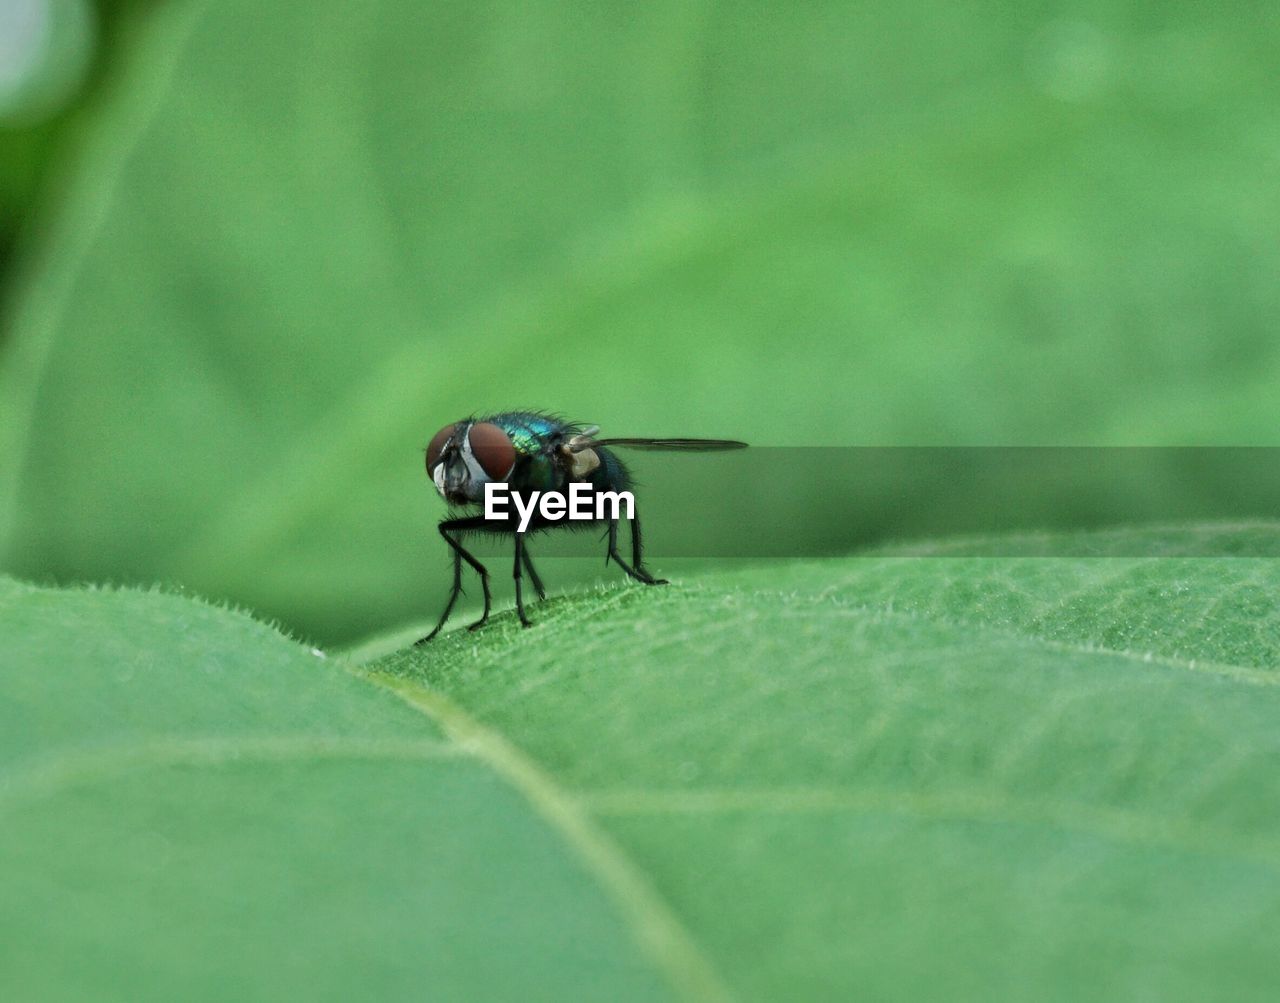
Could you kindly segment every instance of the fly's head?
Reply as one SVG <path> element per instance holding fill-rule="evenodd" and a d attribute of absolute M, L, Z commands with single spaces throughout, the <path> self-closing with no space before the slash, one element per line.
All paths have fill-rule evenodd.
<path fill-rule="evenodd" d="M 516 459 L 516 451 L 511 439 L 501 427 L 491 422 L 466 420 L 445 426 L 432 439 L 426 452 L 426 470 L 442 497 L 452 505 L 466 505 L 482 502 L 484 495 L 484 484 L 491 482 L 505 481 L 513 470 Z"/>

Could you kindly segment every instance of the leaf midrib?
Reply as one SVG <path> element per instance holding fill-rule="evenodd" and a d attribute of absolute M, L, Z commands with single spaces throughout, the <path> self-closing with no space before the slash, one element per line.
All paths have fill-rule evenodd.
<path fill-rule="evenodd" d="M 444 730 L 446 738 L 402 739 L 285 735 L 182 738 L 169 736 L 118 743 L 95 743 L 28 758 L 0 771 L 0 818 L 25 799 L 52 797 L 77 786 L 102 784 L 129 772 L 176 766 L 211 768 L 240 763 L 287 762 L 298 763 L 343 760 L 422 762 L 464 757 L 479 761 L 514 789 L 524 802 L 560 836 L 566 847 L 614 903 L 642 953 L 684 999 L 728 1003 L 735 997 L 666 903 L 654 891 L 640 869 L 577 808 L 577 801 L 500 736 L 474 721 L 438 694 L 407 680 L 378 676 L 344 665 L 350 675 L 395 696 Z"/>
<path fill-rule="evenodd" d="M 563 789 L 520 750 L 495 731 L 476 721 L 438 692 L 407 679 L 352 669 L 354 676 L 391 692 L 434 723 L 453 741 L 480 760 L 519 793 L 529 806 L 558 833 L 588 872 L 615 903 L 640 948 L 657 970 L 663 973 L 680 996 L 690 1000 L 728 1003 L 735 998 L 730 988 L 667 903 L 659 896 L 643 873 L 578 805 L 577 799 Z"/>

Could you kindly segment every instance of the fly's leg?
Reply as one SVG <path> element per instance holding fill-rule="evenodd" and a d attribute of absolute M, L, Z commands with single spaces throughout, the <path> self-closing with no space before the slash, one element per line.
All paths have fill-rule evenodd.
<path fill-rule="evenodd" d="M 637 513 L 633 511 L 633 516 L 631 520 L 632 561 L 635 569 L 638 574 L 649 578 L 651 584 L 669 584 L 666 579 L 653 579 L 649 572 L 643 567 L 641 528 Z"/>
<path fill-rule="evenodd" d="M 526 558 L 524 547 L 524 533 L 516 532 L 515 537 L 515 547 L 513 575 L 515 590 L 516 609 L 522 626 L 527 628 L 533 625 L 525 614 L 522 593 L 522 566 Z"/>
<path fill-rule="evenodd" d="M 532 560 L 527 548 L 522 548 L 523 565 L 534 587 L 540 601 L 545 601 L 546 597 L 546 593 L 544 585 L 540 577 L 534 568 Z"/>
<path fill-rule="evenodd" d="M 422 645 L 432 640 L 442 629 L 449 617 L 457 598 L 462 593 L 461 574 L 462 560 L 460 554 L 454 549 L 452 553 L 453 561 L 453 581 L 450 594 L 444 610 L 435 628 L 428 634 L 416 641 L 414 645 Z"/>
<path fill-rule="evenodd" d="M 489 617 L 491 598 L 487 569 L 450 533 L 456 533 L 458 537 L 470 531 L 483 527 L 486 523 L 482 516 L 442 520 L 438 525 L 438 530 L 454 553 L 454 581 L 450 597 L 440 620 L 435 629 L 416 643 L 421 644 L 433 639 L 443 627 L 461 590 L 461 562 L 466 561 L 480 576 L 483 593 L 483 612 L 481 618 L 467 628 L 474 630 L 485 624 Z"/>
<path fill-rule="evenodd" d="M 666 579 L 656 579 L 640 566 L 639 560 L 635 561 L 637 566 L 633 567 L 623 560 L 617 549 L 618 524 L 616 519 L 611 519 L 609 523 L 608 536 L 608 558 L 612 558 L 624 571 L 627 575 L 639 581 L 649 585 L 667 584 Z M 633 554 L 638 552 L 633 537 Z"/>

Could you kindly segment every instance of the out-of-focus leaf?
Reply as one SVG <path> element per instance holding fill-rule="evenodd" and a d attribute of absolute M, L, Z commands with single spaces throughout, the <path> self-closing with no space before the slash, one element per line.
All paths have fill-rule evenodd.
<path fill-rule="evenodd" d="M 541 404 L 622 434 L 730 435 L 758 443 L 1275 442 L 1279 256 L 1273 18 L 1182 6 L 1153 21 L 1134 3 L 1074 10 L 909 3 L 858 11 L 845 4 L 715 6 L 551 3 L 528 9 L 483 4 L 447 9 L 416 3 L 269 5 L 234 2 L 162 6 L 113 101 L 16 299 L 0 415 L 0 530 L 6 567 L 37 579 L 177 580 L 274 614 L 316 638 L 344 638 L 415 615 L 440 594 L 446 575 L 418 450 L 438 427 L 469 411 Z"/>

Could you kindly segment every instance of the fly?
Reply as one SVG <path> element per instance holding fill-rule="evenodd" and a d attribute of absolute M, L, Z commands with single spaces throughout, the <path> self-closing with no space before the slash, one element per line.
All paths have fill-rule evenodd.
<path fill-rule="evenodd" d="M 748 444 L 734 440 L 679 438 L 598 438 L 599 428 L 568 422 L 544 413 L 518 411 L 462 420 L 444 427 L 432 439 L 426 451 L 426 470 L 442 497 L 452 506 L 464 508 L 481 504 L 485 498 L 485 485 L 503 483 L 515 495 L 557 493 L 602 501 L 628 491 L 631 481 L 627 468 L 613 452 L 614 447 L 677 451 L 717 451 L 744 448 Z M 417 644 L 432 640 L 443 628 L 462 589 L 462 565 L 464 561 L 479 575 L 483 591 L 483 614 L 469 629 L 474 630 L 488 622 L 491 600 L 488 571 L 462 544 L 462 537 L 480 532 L 514 537 L 513 573 L 517 614 L 523 627 L 531 626 L 523 605 L 522 578 L 526 571 L 540 600 L 546 598 L 545 587 L 534 567 L 524 539 L 527 533 L 565 525 L 537 513 L 521 512 L 521 518 L 488 519 L 483 515 L 454 516 L 440 521 L 438 530 L 451 549 L 453 561 L 453 588 L 437 626 Z M 618 514 L 616 506 L 611 512 L 597 506 L 597 516 L 577 525 L 607 524 L 608 555 L 628 576 L 647 585 L 667 584 L 644 568 L 640 524 L 633 507 L 631 515 L 631 563 L 626 562 L 618 551 Z"/>

